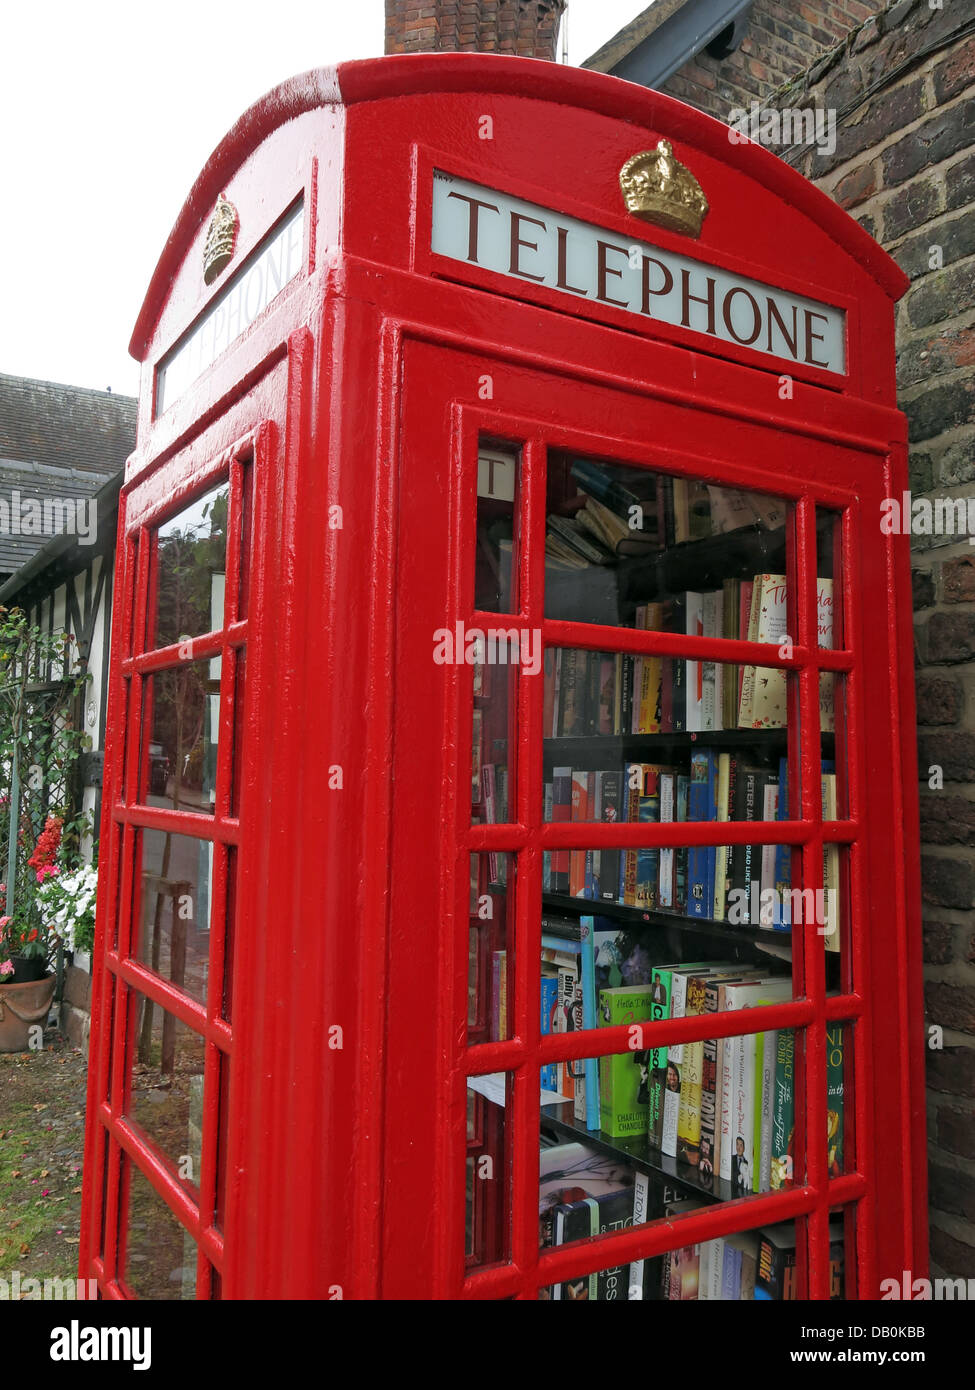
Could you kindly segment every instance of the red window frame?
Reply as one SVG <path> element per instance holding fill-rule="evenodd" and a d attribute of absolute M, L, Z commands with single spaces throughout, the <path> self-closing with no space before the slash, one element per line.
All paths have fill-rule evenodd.
<path fill-rule="evenodd" d="M 261 425 L 194 471 L 168 497 L 137 481 L 122 499 L 119 546 L 123 558 L 114 607 L 123 656 L 113 672 L 113 703 L 126 734 L 116 742 L 111 777 L 117 795 L 104 816 L 102 841 L 108 882 L 97 953 L 102 964 L 100 1017 L 111 1025 L 101 1027 L 94 1065 L 97 1105 L 90 1150 L 103 1181 L 92 1186 L 89 1229 L 101 1234 L 90 1264 L 104 1299 L 129 1299 L 137 1296 L 125 1278 L 129 1193 L 133 1165 L 196 1243 L 196 1299 L 219 1298 L 224 1269 L 224 1235 L 220 1225 L 226 1198 L 227 1114 L 233 1029 L 225 1014 L 225 991 L 234 963 L 224 953 L 235 927 L 228 919 L 228 862 L 237 854 L 241 834 L 240 807 L 233 804 L 241 725 L 237 705 L 243 694 L 236 672 L 247 645 L 254 486 L 266 451 L 267 425 Z M 166 831 L 213 845 L 207 995 L 204 1005 L 131 955 L 139 895 L 134 873 L 138 835 L 144 830 Z M 202 1037 L 205 1052 L 200 1175 L 196 1202 L 164 1152 L 127 1113 L 130 1107 L 136 991 Z M 150 678 L 156 673 L 220 655 L 221 686 L 214 814 L 210 815 L 143 805 L 151 721 Z M 160 526 L 226 479 L 229 485 L 223 626 L 183 642 L 155 648 L 148 632 L 157 597 L 157 533 Z"/>

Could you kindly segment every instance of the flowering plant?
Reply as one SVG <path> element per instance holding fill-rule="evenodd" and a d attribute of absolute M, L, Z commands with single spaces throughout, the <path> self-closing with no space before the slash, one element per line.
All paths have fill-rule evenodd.
<path fill-rule="evenodd" d="M 95 904 L 97 885 L 97 869 L 93 866 L 82 866 L 66 873 L 59 873 L 56 868 L 41 881 L 36 895 L 36 900 L 45 932 L 62 942 L 66 950 L 91 952 L 94 940 Z"/>

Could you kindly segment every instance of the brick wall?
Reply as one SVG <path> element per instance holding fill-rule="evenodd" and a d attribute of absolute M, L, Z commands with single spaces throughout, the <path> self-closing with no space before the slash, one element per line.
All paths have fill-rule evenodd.
<path fill-rule="evenodd" d="M 975 9 L 949 0 L 933 10 L 927 0 L 899 0 L 818 61 L 808 75 L 776 96 L 777 106 L 818 106 L 837 110 L 837 148 L 832 156 L 806 150 L 789 159 L 842 204 L 887 248 L 913 281 L 897 312 L 899 398 L 910 425 L 910 486 L 914 498 L 975 498 Z M 926 1006 L 929 1024 L 944 1029 L 944 1048 L 927 1053 L 932 1266 L 936 1275 L 975 1277 L 975 861 L 975 550 L 962 535 L 913 536 Z"/>
<path fill-rule="evenodd" d="M 422 51 L 477 51 L 554 60 L 560 20 L 566 0 L 425 0 L 385 0 L 385 54 L 398 54 Z"/>
<path fill-rule="evenodd" d="M 756 0 L 748 14 L 747 30 L 739 48 L 723 59 L 712 57 L 705 51 L 674 74 L 660 87 L 662 91 L 724 120 L 733 108 L 748 108 L 753 100 L 763 100 L 770 92 L 809 67 L 819 57 L 883 7 L 884 0 L 800 0 Z"/>

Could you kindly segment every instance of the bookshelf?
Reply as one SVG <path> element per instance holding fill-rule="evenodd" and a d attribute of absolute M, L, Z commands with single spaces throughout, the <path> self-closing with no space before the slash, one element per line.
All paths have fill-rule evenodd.
<path fill-rule="evenodd" d="M 792 850 L 775 845 L 769 826 L 788 818 L 797 744 L 786 723 L 797 707 L 781 671 L 693 659 L 679 650 L 687 634 L 776 645 L 795 624 L 795 600 L 788 592 L 793 517 L 783 502 L 556 453 L 549 458 L 545 618 L 669 634 L 661 654 L 596 651 L 566 643 L 545 651 L 542 760 L 543 824 L 571 824 L 574 848 L 543 852 L 541 1031 L 568 1031 L 791 999 L 793 993 Z M 605 1174 L 642 1192 L 645 1220 L 763 1193 L 789 1185 L 785 1134 L 772 1132 L 779 1033 L 773 1031 L 543 1068 L 539 1139 L 542 1170 L 562 1158 L 587 1170 L 555 1209 L 540 1207 L 543 1244 L 561 1244 L 576 1227 L 570 1207 L 593 1181 L 591 1204 L 625 1204 L 625 1197 L 600 1190 Z M 471 1041 L 503 1041 L 510 1033 L 510 998 L 497 998 L 513 943 L 513 898 L 498 856 L 483 854 L 478 871 L 478 901 L 491 896 L 491 919 L 478 927 L 478 1007 L 470 1007 Z M 495 669 L 475 677 L 474 821 L 499 822 L 506 817 L 515 741 L 512 687 Z M 503 613 L 515 607 L 510 587 L 515 503 L 484 503 L 479 588 Z M 819 603 L 832 596 L 836 519 L 823 509 L 816 515 Z M 712 845 L 654 847 L 655 826 L 663 822 L 713 823 Z M 670 1257 L 640 1264 L 644 1298 L 669 1297 Z M 605 825 L 646 823 L 647 848 L 605 848 Z M 721 846 L 720 823 L 762 822 L 762 841 L 753 846 Z M 819 735 L 824 778 L 834 776 L 838 745 L 829 709 Z M 823 946 L 826 993 L 839 993 L 843 977 L 841 953 Z M 721 1107 L 735 1107 L 722 1141 L 736 1150 L 719 1162 Z M 773 893 L 772 915 L 761 925 L 756 916 L 763 891 Z M 600 824 L 602 849 L 586 848 L 586 826 Z M 589 1296 L 606 1297 L 602 1276 L 589 1282 Z M 622 519 L 636 516 L 637 535 L 623 534 Z M 746 902 L 737 915 L 730 910 L 735 890 Z M 791 1112 L 782 1100 L 779 1128 Z"/>

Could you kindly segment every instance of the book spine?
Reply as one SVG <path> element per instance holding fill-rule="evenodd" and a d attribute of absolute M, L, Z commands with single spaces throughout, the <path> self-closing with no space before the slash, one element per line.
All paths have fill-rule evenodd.
<path fill-rule="evenodd" d="M 598 1026 L 595 974 L 594 943 L 594 918 L 584 917 L 581 921 L 581 941 L 580 964 L 582 981 L 582 1027 L 588 1031 Z M 586 1058 L 584 1066 L 585 1107 L 584 1117 L 587 1129 L 594 1132 L 600 1128 L 600 1108 L 598 1066 L 598 1059 Z"/>
<path fill-rule="evenodd" d="M 681 1044 L 671 1044 L 668 1050 L 667 1071 L 665 1079 L 661 1152 L 665 1155 L 676 1158 L 678 1150 L 678 1128 L 680 1108 L 680 1092 L 685 1050 Z M 687 986 L 687 974 L 676 972 L 672 975 L 671 994 L 671 1018 L 680 1018 L 684 1016 Z"/>
<path fill-rule="evenodd" d="M 844 1028 L 842 1024 L 835 1023 L 828 1026 L 826 1032 L 827 1060 L 827 1151 L 828 1173 L 830 1177 L 843 1175 L 844 1167 Z"/>
<path fill-rule="evenodd" d="M 544 976 L 541 978 L 540 1001 L 540 1031 L 543 1036 L 552 1033 L 558 1002 L 558 977 Z M 557 1091 L 557 1068 L 555 1063 L 549 1063 L 540 1068 L 540 1083 L 542 1090 Z"/>
<path fill-rule="evenodd" d="M 559 649 L 547 648 L 544 654 L 544 686 L 543 727 L 546 737 L 551 733 L 555 708 L 556 682 L 556 662 Z"/>
<path fill-rule="evenodd" d="M 567 1033 L 573 1030 L 576 988 L 577 971 L 574 962 L 572 965 L 558 966 L 558 995 L 557 1032 Z M 574 1102 L 575 1090 L 572 1062 L 558 1062 L 559 1093 L 566 1099 Z"/>
<path fill-rule="evenodd" d="M 602 823 L 614 824 L 620 822 L 623 803 L 622 796 L 621 774 L 617 772 L 605 772 L 600 774 L 602 779 L 599 803 L 599 818 Z M 599 896 L 601 900 L 616 902 L 618 897 L 620 874 L 620 849 L 603 847 L 600 851 L 599 882 Z"/>
<path fill-rule="evenodd" d="M 656 908 L 658 901 L 659 861 L 660 853 L 657 849 L 645 847 L 636 851 L 636 888 L 635 905 L 650 910 Z M 645 764 L 642 767 L 643 789 L 638 802 L 638 818 L 641 824 L 655 824 L 659 822 L 660 812 L 660 771 L 655 765 Z"/>
<path fill-rule="evenodd" d="M 673 847 L 660 849 L 659 856 L 658 891 L 658 902 L 661 909 L 670 909 L 674 908 L 675 872 L 675 851 Z M 675 814 L 675 777 L 673 773 L 661 772 L 659 780 L 660 791 L 659 816 L 661 824 L 668 824 L 673 822 Z"/>
<path fill-rule="evenodd" d="M 732 889 L 735 894 L 735 911 L 732 919 L 733 925 L 750 925 L 750 901 L 752 844 L 742 844 L 732 847 Z M 734 806 L 734 820 L 739 821 L 754 821 L 756 817 L 756 794 L 758 774 L 754 769 L 743 768 L 739 771 Z"/>
<path fill-rule="evenodd" d="M 553 796 L 552 819 L 553 823 L 563 823 L 571 820 L 572 812 L 572 769 L 568 767 L 553 767 Z M 552 877 L 552 891 L 564 895 L 569 894 L 570 850 L 553 850 L 551 855 Z"/>
<path fill-rule="evenodd" d="M 572 788 L 571 821 L 575 823 L 592 821 L 593 809 L 590 803 L 589 773 L 585 770 L 573 769 L 571 782 Z M 585 895 L 586 850 L 582 849 L 569 850 L 569 893 L 576 898 Z"/>
<path fill-rule="evenodd" d="M 791 928 L 791 847 L 787 845 L 776 845 L 774 849 L 774 876 L 775 902 L 773 910 L 773 924 L 778 931 Z M 777 811 L 776 817 L 779 822 L 789 820 L 788 759 L 784 757 L 779 760 Z"/>
<path fill-rule="evenodd" d="M 668 1047 L 658 1046 L 650 1050 L 649 1063 L 648 1141 L 651 1149 L 657 1151 L 661 1149 L 663 1134 L 664 1108 L 668 1063 Z M 652 971 L 651 1002 L 651 1021 L 657 1021 L 671 1017 L 671 995 L 672 971 L 665 969 Z"/>
<path fill-rule="evenodd" d="M 621 683 L 619 733 L 631 733 L 634 673 L 634 658 L 624 654 L 621 659 Z"/>
<path fill-rule="evenodd" d="M 675 882 L 674 903 L 676 911 L 681 914 L 686 914 L 688 910 L 688 865 L 689 851 L 686 845 L 676 848 L 675 861 Z M 688 822 L 688 815 L 690 779 L 682 774 L 677 777 L 676 818 L 678 822 Z"/>
<path fill-rule="evenodd" d="M 761 1193 L 771 1191 L 771 1139 L 775 1068 L 776 1062 L 777 1030 L 764 1032 L 755 1051 L 761 1059 L 761 1093 L 759 1140 L 756 1149 L 757 1160 L 756 1167 L 757 1184 L 754 1190 Z M 756 1078 L 756 1095 L 758 1095 L 758 1078 Z"/>
<path fill-rule="evenodd" d="M 761 850 L 761 871 L 760 890 L 762 894 L 762 910 L 759 925 L 771 929 L 775 926 L 775 867 L 776 845 L 762 845 Z M 766 822 L 777 820 L 778 802 L 778 784 L 776 775 L 770 774 L 766 782 L 764 791 L 763 818 Z"/>
<path fill-rule="evenodd" d="M 720 1100 L 717 1117 L 720 1131 L 718 1140 L 719 1160 L 718 1170 L 722 1179 L 730 1182 L 732 1175 L 732 1158 L 735 1148 L 732 1134 L 735 1102 L 733 1078 L 735 1038 L 718 1039 L 717 1065 L 720 1082 Z M 721 1006 L 719 997 L 719 1012 Z"/>
<path fill-rule="evenodd" d="M 688 900 L 687 915 L 698 918 L 708 918 L 713 910 L 715 858 L 715 846 L 691 846 L 688 851 Z M 696 823 L 713 821 L 716 816 L 714 785 L 714 756 L 711 752 L 692 753 L 688 812 L 690 821 Z"/>
<path fill-rule="evenodd" d="M 701 1097 L 700 1148 L 699 1172 L 702 1180 L 720 1171 L 720 1124 L 718 1114 L 718 1106 L 720 1102 L 720 1079 L 718 1071 L 718 1039 L 708 1039 L 703 1043 Z M 716 982 L 708 982 L 705 987 L 705 1014 L 717 1013 L 719 986 Z"/>
<path fill-rule="evenodd" d="M 752 1191 L 752 1177 L 754 1165 L 753 1143 L 755 1090 L 754 1080 L 755 1058 L 755 1034 L 744 1034 L 735 1039 L 734 1060 L 735 1116 L 734 1153 L 732 1165 L 737 1177 L 736 1190 L 739 1195 Z M 739 1152 L 739 1140 L 741 1140 L 741 1152 Z"/>
<path fill-rule="evenodd" d="M 770 1189 L 775 1190 L 791 1188 L 794 1184 L 793 1168 L 794 1160 L 794 1031 L 785 1028 L 777 1033 L 771 1136 Z"/>
<path fill-rule="evenodd" d="M 586 1059 L 577 1059 L 571 1063 L 573 1079 L 573 1115 L 575 1120 L 585 1124 L 587 1119 L 586 1074 Z M 579 964 L 575 975 L 572 1018 L 572 1031 L 581 1031 L 584 1027 L 584 992 L 582 974 L 583 967 L 582 963 L 583 951 L 580 951 Z"/>
<path fill-rule="evenodd" d="M 507 987 L 506 950 L 492 952 L 492 996 L 491 1041 L 504 1041 L 507 1037 Z"/>
<path fill-rule="evenodd" d="M 643 1225 L 647 1221 L 650 1202 L 650 1179 L 648 1174 L 638 1170 L 634 1175 L 633 1226 Z M 629 1301 L 641 1301 L 644 1296 L 645 1260 L 641 1259 L 630 1263 L 628 1295 Z"/>
<path fill-rule="evenodd" d="M 592 736 L 600 732 L 599 726 L 601 703 L 601 653 L 587 652 L 585 660 L 586 683 L 585 728 L 586 734 Z"/>
<path fill-rule="evenodd" d="M 714 892 L 711 916 L 715 921 L 723 921 L 725 917 L 727 890 L 728 846 L 715 847 Z M 727 822 L 729 818 L 729 806 L 732 760 L 729 754 L 723 753 L 718 755 L 716 818 L 717 822 Z"/>
<path fill-rule="evenodd" d="M 626 763 L 625 771 L 626 820 L 631 823 L 639 820 L 643 785 L 643 766 L 637 763 Z M 622 899 L 625 906 L 636 906 L 638 901 L 638 864 L 639 850 L 629 849 L 622 853 L 624 885 Z"/>
<path fill-rule="evenodd" d="M 561 708 L 560 735 L 568 737 L 579 736 L 584 732 L 583 713 L 584 686 L 582 678 L 585 653 L 574 649 L 564 649 L 562 665 Z"/>
<path fill-rule="evenodd" d="M 677 1157 L 695 1168 L 699 1164 L 702 1110 L 703 1058 L 704 1042 L 692 1042 L 684 1046 L 684 1062 L 681 1084 L 678 1114 Z M 706 989 L 703 979 L 692 978 L 689 982 L 685 1003 L 685 1016 L 700 1016 L 705 1010 Z"/>

